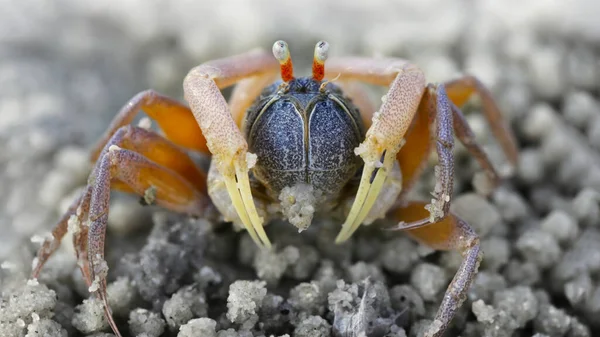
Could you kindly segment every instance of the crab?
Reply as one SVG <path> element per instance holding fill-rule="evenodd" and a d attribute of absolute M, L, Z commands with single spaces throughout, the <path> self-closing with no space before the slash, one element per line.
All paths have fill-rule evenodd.
<path fill-rule="evenodd" d="M 185 78 L 183 85 L 187 105 L 151 90 L 140 92 L 122 108 L 91 152 L 91 161 L 95 164 L 84 190 L 58 222 L 39 250 L 31 275 L 35 278 L 68 231 L 72 233 L 79 267 L 89 288 L 103 303 L 106 318 L 115 334 L 121 336 L 112 316 L 107 297 L 107 266 L 103 256 L 111 189 L 140 195 L 146 203 L 153 203 L 175 212 L 201 216 L 214 206 L 226 220 L 244 228 L 259 247 L 271 250 L 271 243 L 262 225 L 277 217 L 286 219 L 301 231 L 307 228 L 316 214 L 327 214 L 345 219 L 335 242 L 341 243 L 349 239 L 359 226 L 386 217 L 398 224 L 388 230 L 403 231 L 418 241 L 435 249 L 460 251 L 464 259 L 448 288 L 435 318 L 428 332 L 428 336 L 442 336 L 464 299 L 482 257 L 478 236 L 466 222 L 451 212 L 454 166 L 453 152 L 455 135 L 476 159 L 491 182 L 497 185 L 501 178 L 480 146 L 460 109 L 474 94 L 480 97 L 483 113 L 510 163 L 516 165 L 517 151 L 514 137 L 487 88 L 475 77 L 467 76 L 441 84 L 428 84 L 422 71 L 409 61 L 396 58 L 345 57 L 328 59 L 329 43 L 320 40 L 315 47 L 311 77 L 295 77 L 288 44 L 278 40 L 272 47 L 273 56 L 261 49 L 205 63 L 192 69 Z M 423 171 L 433 150 L 437 153 L 436 185 L 431 202 L 411 201 L 406 196 Z M 389 88 L 378 110 L 372 103 L 360 82 Z M 132 121 L 140 109 L 156 122 L 163 133 L 156 133 L 146 125 L 133 126 Z M 190 158 L 190 150 L 211 156 L 210 168 L 205 171 Z M 235 88 L 227 102 L 220 90 L 235 84 Z"/>

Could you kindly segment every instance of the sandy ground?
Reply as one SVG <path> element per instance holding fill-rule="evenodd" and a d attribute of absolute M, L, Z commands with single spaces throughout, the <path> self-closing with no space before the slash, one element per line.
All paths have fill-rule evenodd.
<path fill-rule="evenodd" d="M 450 79 L 462 73 L 473 73 L 491 88 L 517 134 L 522 151 L 520 168 L 488 199 L 478 196 L 470 181 L 479 168 L 459 147 L 455 207 L 480 233 L 487 258 L 450 335 L 488 336 L 591 336 L 600 334 L 597 318 L 600 314 L 600 217 L 598 207 L 600 188 L 600 105 L 598 101 L 600 28 L 596 15 L 600 5 L 591 0 L 552 1 L 373 1 L 367 6 L 336 1 L 274 2 L 270 0 L 205 2 L 191 1 L 105 1 L 92 4 L 70 0 L 0 2 L 0 149 L 0 253 L 3 300 L 0 310 L 0 331 L 9 336 L 35 335 L 37 323 L 49 336 L 93 334 L 107 329 L 101 321 L 94 326 L 92 306 L 72 309 L 87 298 L 67 244 L 40 280 L 51 288 L 19 281 L 28 273 L 39 238 L 46 234 L 87 177 L 86 151 L 121 106 L 137 92 L 150 88 L 181 98 L 181 81 L 188 69 L 201 62 L 258 47 L 268 49 L 277 38 L 288 41 L 298 70 L 308 69 L 316 40 L 328 40 L 335 55 L 399 56 L 416 61 L 432 82 Z M 215 331 L 233 329 L 232 337 L 256 318 L 266 328 L 253 330 L 254 335 L 287 333 L 301 336 L 337 334 L 332 312 L 342 293 L 353 300 L 363 295 L 365 274 L 381 283 L 391 303 L 380 309 L 399 314 L 408 304 L 410 317 L 396 323 L 389 336 L 416 335 L 439 304 L 446 283 L 436 284 L 431 279 L 449 280 L 457 267 L 455 254 L 420 251 L 414 256 L 415 244 L 405 239 L 387 240 L 372 251 L 367 248 L 380 237 L 365 230 L 350 246 L 331 251 L 311 234 L 301 236 L 272 225 L 272 236 L 280 238 L 279 256 L 264 257 L 238 253 L 252 251 L 246 237 L 223 230 L 215 234 L 198 228 L 211 227 L 137 205 L 137 200 L 120 197 L 112 201 L 110 233 L 113 243 L 107 252 L 115 285 L 124 295 L 118 318 L 123 333 L 157 335 L 160 326 L 173 335 L 192 318 L 211 317 L 188 325 Z M 237 320 L 224 306 L 237 287 L 228 285 L 235 279 L 255 280 L 258 275 L 270 283 L 241 284 L 242 291 L 254 291 L 257 309 Z M 468 120 L 499 168 L 505 162 L 475 106 Z M 179 298 L 204 298 L 204 304 L 188 304 L 189 314 L 168 314 Z M 298 304 L 312 283 L 326 302 Z M 182 253 L 184 266 L 175 272 L 161 267 Z M 287 305 L 293 318 L 278 318 L 268 312 Z M 433 182 L 426 176 L 416 195 L 426 196 Z M 277 259 L 280 270 L 272 275 L 260 268 Z M 294 248 L 306 263 L 295 269 Z M 151 277 L 162 278 L 157 284 L 146 284 Z M 156 258 L 155 269 L 145 267 Z M 345 285 L 334 283 L 338 278 L 347 280 Z M 198 241 L 208 243 L 197 251 Z M 157 243 L 162 234 L 170 239 Z"/>

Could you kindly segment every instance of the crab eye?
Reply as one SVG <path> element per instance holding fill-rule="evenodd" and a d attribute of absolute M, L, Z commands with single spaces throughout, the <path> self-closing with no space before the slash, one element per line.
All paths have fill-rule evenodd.
<path fill-rule="evenodd" d="M 322 81 L 324 77 L 324 64 L 328 57 L 329 48 L 329 44 L 324 41 L 320 41 L 316 44 L 315 48 L 312 69 L 312 76 L 314 80 L 318 81 Z"/>
<path fill-rule="evenodd" d="M 285 41 L 280 40 L 275 42 L 273 46 L 273 54 L 280 64 L 281 74 L 282 79 L 284 82 L 288 82 L 294 79 L 293 70 L 293 66 L 288 46 Z"/>

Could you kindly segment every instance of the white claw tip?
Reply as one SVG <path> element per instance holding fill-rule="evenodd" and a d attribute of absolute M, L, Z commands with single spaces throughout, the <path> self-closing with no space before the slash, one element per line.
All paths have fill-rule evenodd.
<path fill-rule="evenodd" d="M 119 146 L 115 145 L 111 145 L 108 150 L 110 151 L 108 152 L 111 152 L 121 150 L 121 148 Z"/>

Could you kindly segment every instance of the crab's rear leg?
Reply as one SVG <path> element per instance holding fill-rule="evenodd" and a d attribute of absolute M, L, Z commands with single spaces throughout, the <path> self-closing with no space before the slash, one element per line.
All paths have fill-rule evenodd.
<path fill-rule="evenodd" d="M 376 107 L 373 103 L 366 89 L 360 82 L 353 80 L 349 80 L 347 81 L 336 81 L 335 83 L 340 87 L 347 97 L 351 99 L 352 103 L 359 109 L 362 119 L 363 123 L 367 129 L 372 125 L 372 117 L 376 110 Z"/>
<path fill-rule="evenodd" d="M 205 174 L 197 169 L 189 157 L 177 146 L 153 132 L 137 127 L 126 126 L 119 129 L 105 146 L 90 177 L 90 182 L 92 186 L 88 219 L 89 228 L 84 229 L 83 233 L 87 235 L 87 256 L 90 276 L 87 281 L 91 291 L 95 291 L 98 296 L 104 303 L 105 312 L 113 331 L 117 332 L 110 310 L 106 293 L 106 280 L 107 268 L 104 258 L 105 235 L 107 226 L 111 186 L 124 187 L 139 195 L 143 195 L 147 203 L 153 203 L 176 212 L 200 216 L 210 203 L 205 190 Z M 82 248 L 82 244 L 76 248 Z"/>
<path fill-rule="evenodd" d="M 154 132 L 138 127 L 128 125 L 119 128 L 105 145 L 91 174 L 87 186 L 82 195 L 73 205 L 53 231 L 63 236 L 67 229 L 73 232 L 73 239 L 78 259 L 78 263 L 88 287 L 104 302 L 106 317 L 114 332 L 118 332 L 108 306 L 106 294 L 106 279 L 107 267 L 104 261 L 104 244 L 109 208 L 110 188 L 143 195 L 148 203 L 155 203 L 173 211 L 200 216 L 210 203 L 206 194 L 206 175 L 193 162 L 181 148 Z M 35 277 L 55 247 L 53 242 L 45 242 L 38 254 L 38 262 L 33 272 Z"/>
<path fill-rule="evenodd" d="M 191 70 L 184 80 L 184 95 L 207 141 L 207 145 L 213 155 L 213 159 L 219 172 L 222 176 L 233 205 L 240 219 L 254 241 L 260 246 L 270 247 L 270 242 L 263 228 L 262 220 L 258 215 L 251 192 L 248 173 L 254 158 L 247 152 L 248 146 L 225 99 L 220 90 L 235 83 L 253 76 L 264 76 L 277 70 L 278 63 L 272 57 L 263 51 L 255 51 L 206 63 Z M 243 81 L 241 87 L 248 86 L 249 82 Z"/>
<path fill-rule="evenodd" d="M 33 263 L 32 272 L 31 274 L 32 278 L 37 278 L 46 262 L 50 257 L 59 247 L 63 238 L 68 230 L 68 224 L 70 219 L 75 216 L 81 215 L 85 207 L 89 207 L 89 198 L 91 195 L 91 189 L 86 187 L 86 190 L 72 202 L 68 209 L 59 220 L 51 232 L 51 237 L 44 240 L 37 253 L 37 255 Z"/>
<path fill-rule="evenodd" d="M 418 179 L 426 165 L 431 151 L 435 149 L 436 135 L 436 106 L 434 101 L 436 93 L 435 86 L 429 85 L 424 95 L 412 125 L 405 138 L 406 143 L 396 156 L 402 170 L 403 180 L 403 188 L 400 201 L 410 192 L 411 188 Z M 500 177 L 487 155 L 480 145 L 476 142 L 474 134 L 462 112 L 453 102 L 449 102 L 450 108 L 452 112 L 452 126 L 447 124 L 439 126 L 442 128 L 448 128 L 452 127 L 457 137 L 471 155 L 473 155 L 488 177 L 491 182 L 496 186 L 500 181 Z"/>
<path fill-rule="evenodd" d="M 476 77 L 468 75 L 449 82 L 445 83 L 446 90 L 449 98 L 456 106 L 461 107 L 470 99 L 473 94 L 478 95 L 481 101 L 482 111 L 488 122 L 493 133 L 498 140 L 505 154 L 513 166 L 517 164 L 518 158 L 518 148 L 514 134 L 510 131 L 510 127 L 505 119 L 487 87 L 479 80 Z"/>
<path fill-rule="evenodd" d="M 204 153 L 209 154 L 205 139 L 188 107 L 177 101 L 151 90 L 147 90 L 139 93 L 123 106 L 113 120 L 104 134 L 92 149 L 90 156 L 91 161 L 95 163 L 100 156 L 101 152 L 105 146 L 119 129 L 131 123 L 140 110 L 144 111 L 147 115 L 157 122 L 166 136 L 174 143 L 178 145 Z M 60 219 L 52 231 L 52 237 L 45 240 L 38 252 L 36 262 L 32 272 L 32 277 L 37 278 L 42 267 L 55 250 L 59 247 L 62 239 L 67 232 L 68 220 L 78 211 L 83 194 L 72 203 L 68 210 Z M 127 192 L 132 192 L 126 185 L 116 182 L 112 187 Z M 170 162 L 162 160 L 164 164 L 177 165 L 182 161 Z M 206 181 L 201 178 L 190 180 L 194 182 Z M 189 172 L 196 170 L 187 165 Z M 140 143 L 139 148 L 148 146 Z"/>
<path fill-rule="evenodd" d="M 138 114 L 140 110 L 144 111 L 152 120 L 156 121 L 158 125 L 168 139 L 172 142 L 180 146 L 206 154 L 210 154 L 207 147 L 205 138 L 197 124 L 192 113 L 188 107 L 180 102 L 157 92 L 153 90 L 147 90 L 139 93 L 127 102 L 113 119 L 110 125 L 94 147 L 91 152 L 90 157 L 91 161 L 95 163 L 99 156 L 105 145 L 120 128 L 131 123 Z"/>
<path fill-rule="evenodd" d="M 496 185 L 500 183 L 500 176 L 494 167 L 486 153 L 476 141 L 475 136 L 460 108 L 474 95 L 478 95 L 481 100 L 483 114 L 487 120 L 495 137 L 499 142 L 506 156 L 512 165 L 516 165 L 518 152 L 514 135 L 511 131 L 506 120 L 502 115 L 498 106 L 488 89 L 475 77 L 471 76 L 464 77 L 445 83 L 446 94 L 451 102 L 451 107 L 453 115 L 453 128 L 456 136 L 471 155 L 475 158 L 486 174 L 492 184 Z M 435 139 L 434 134 L 430 125 L 434 125 L 435 116 L 427 106 L 422 104 L 413 125 L 406 136 L 406 145 L 398 154 L 398 159 L 403 169 L 404 188 L 402 194 L 404 195 L 409 192 L 410 188 L 419 177 L 425 165 Z"/>
<path fill-rule="evenodd" d="M 479 238 L 473 229 L 464 221 L 455 215 L 451 213 L 444 218 L 432 224 L 405 231 L 412 237 L 426 245 L 439 250 L 457 250 L 463 255 L 463 261 L 447 289 L 439 309 L 430 328 L 424 335 L 430 337 L 441 337 L 466 297 L 467 292 L 478 269 L 482 254 L 479 243 Z M 392 214 L 392 218 L 399 222 L 415 222 L 428 215 L 423 202 L 411 202 L 404 206 L 396 209 Z"/>

